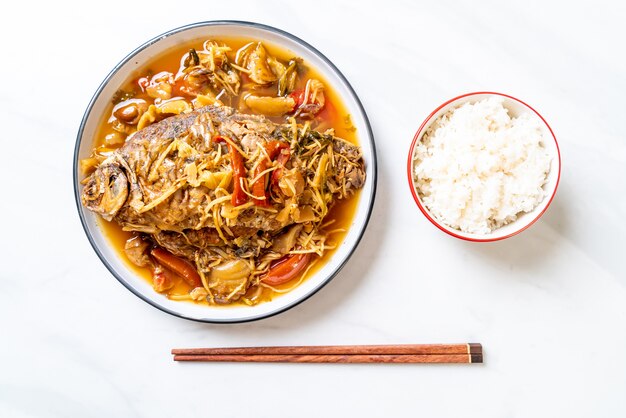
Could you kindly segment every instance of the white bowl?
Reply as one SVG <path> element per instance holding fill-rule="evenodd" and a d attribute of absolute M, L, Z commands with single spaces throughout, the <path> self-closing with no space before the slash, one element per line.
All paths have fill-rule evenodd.
<path fill-rule="evenodd" d="M 79 129 L 74 155 L 74 189 L 79 215 L 89 241 L 104 264 L 123 285 L 140 298 L 161 310 L 183 318 L 205 322 L 226 323 L 251 321 L 271 316 L 284 311 L 309 298 L 331 280 L 345 264 L 356 248 L 368 223 L 373 205 L 376 186 L 376 157 L 374 140 L 367 116 L 355 92 L 342 74 L 324 55 L 302 40 L 284 31 L 256 23 L 233 21 L 211 21 L 193 24 L 172 30 L 156 37 L 134 50 L 115 67 L 98 88 L 86 110 Z M 320 72 L 343 100 L 357 129 L 366 167 L 366 181 L 360 195 L 353 223 L 344 240 L 328 262 L 314 274 L 293 290 L 270 301 L 254 306 L 214 307 L 171 300 L 153 290 L 150 284 L 130 269 L 99 228 L 94 214 L 80 204 L 81 178 L 78 168 L 79 161 L 89 156 L 98 124 L 114 92 L 120 88 L 145 61 L 178 44 L 210 37 L 244 37 L 266 41 L 291 51 Z"/>
<path fill-rule="evenodd" d="M 407 164 L 407 173 L 412 195 L 422 213 L 436 226 L 441 230 L 457 238 L 477 242 L 485 242 L 501 240 L 518 234 L 534 224 L 544 213 L 554 198 L 560 177 L 561 163 L 559 148 L 556 138 L 546 120 L 532 107 L 520 100 L 505 94 L 493 92 L 477 92 L 463 95 L 447 101 L 435 109 L 425 120 L 416 133 L 410 146 Z M 531 113 L 537 115 L 543 123 L 541 125 L 542 133 L 545 140 L 544 146 L 553 158 L 546 183 L 543 187 L 546 192 L 546 196 L 541 203 L 530 212 L 519 215 L 515 221 L 496 229 L 488 234 L 467 233 L 450 227 L 434 216 L 426 206 L 417 192 L 413 177 L 413 158 L 415 146 L 419 143 L 431 124 L 448 111 L 469 102 L 476 102 L 493 96 L 500 96 L 503 100 L 503 104 L 511 117 L 516 117 L 524 113 Z"/>

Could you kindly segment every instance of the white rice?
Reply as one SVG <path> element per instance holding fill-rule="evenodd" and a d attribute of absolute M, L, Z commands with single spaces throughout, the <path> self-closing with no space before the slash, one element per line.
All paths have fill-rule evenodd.
<path fill-rule="evenodd" d="M 415 149 L 413 158 L 414 166 L 413 176 L 417 191 L 431 214 L 450 227 L 469 233 L 486 234 L 517 219 L 521 213 L 532 211 L 547 195 L 542 186 L 546 183 L 552 158 L 546 150 L 541 129 L 541 120 L 534 114 L 526 113 L 511 119 L 499 96 L 472 103 L 467 103 L 448 112 L 436 120 L 428 129 Z"/>

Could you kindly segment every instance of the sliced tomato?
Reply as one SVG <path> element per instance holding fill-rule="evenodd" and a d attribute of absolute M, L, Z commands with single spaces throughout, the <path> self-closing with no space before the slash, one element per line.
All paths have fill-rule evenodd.
<path fill-rule="evenodd" d="M 281 151 L 289 148 L 289 144 L 288 143 L 276 140 L 273 140 L 268 142 L 265 146 L 266 152 L 267 150 L 268 155 L 271 160 L 274 160 Z"/>
<path fill-rule="evenodd" d="M 162 293 L 172 288 L 174 285 L 171 275 L 173 274 L 167 270 L 157 263 L 153 272 L 153 287 L 157 292 Z"/>
<path fill-rule="evenodd" d="M 268 272 L 261 280 L 265 283 L 272 286 L 280 285 L 288 282 L 298 276 L 305 269 L 309 262 L 311 257 L 310 252 L 305 254 L 294 254 L 288 255 L 276 261 L 270 266 L 270 270 Z"/>
<path fill-rule="evenodd" d="M 172 254 L 166 250 L 159 248 L 155 248 L 151 250 L 151 255 L 160 263 L 182 277 L 188 284 L 194 287 L 202 287 L 202 282 L 200 276 L 194 266 L 193 266 L 187 261 Z"/>
<path fill-rule="evenodd" d="M 293 108 L 292 113 L 299 109 L 305 101 L 305 89 L 296 90 L 289 94 L 289 97 L 293 98 L 295 103 Z M 318 106 L 316 110 L 312 111 L 313 114 L 316 114 L 322 110 L 325 106 L 327 100 L 323 100 L 324 104 L 317 100 L 312 99 L 311 95 L 309 95 L 309 99 L 307 104 L 313 104 Z"/>
<path fill-rule="evenodd" d="M 252 193 L 255 197 L 253 200 L 255 205 L 259 206 L 266 207 L 270 206 L 269 201 L 269 197 L 266 192 L 266 181 L 265 179 L 266 175 L 257 178 L 261 173 L 267 169 L 268 165 L 267 160 L 261 160 L 254 171 L 253 175 L 256 179 L 252 185 L 251 189 Z"/>
<path fill-rule="evenodd" d="M 290 158 L 290 151 L 287 147 L 287 149 L 281 151 L 276 160 L 279 166 L 272 173 L 271 182 L 271 186 L 273 190 L 277 191 L 279 181 L 283 174 L 284 168 Z"/>
<path fill-rule="evenodd" d="M 272 185 L 274 181 L 274 173 L 280 169 L 282 173 L 282 168 L 286 162 L 280 162 L 282 161 L 281 157 L 285 151 L 289 154 L 289 145 L 285 142 L 276 140 L 272 140 L 264 146 L 267 154 L 270 160 L 274 160 L 278 154 L 280 167 L 275 170 L 272 174 Z M 267 194 L 267 187 L 266 174 L 256 180 L 252 185 L 252 193 L 256 198 L 254 201 L 255 205 L 265 207 L 271 206 L 269 201 L 270 197 L 268 192 Z M 253 176 L 255 179 L 261 173 L 267 169 L 269 164 L 266 158 L 258 163 Z"/>
<path fill-rule="evenodd" d="M 296 90 L 289 94 L 290 95 L 288 96 L 293 98 L 295 103 L 293 108 L 292 111 L 293 112 L 301 106 L 304 101 L 304 91 L 305 90 L 301 89 L 300 90 Z"/>
<path fill-rule="evenodd" d="M 240 179 L 246 177 L 246 171 L 242 155 L 239 152 L 232 144 L 232 139 L 228 141 L 221 136 L 216 136 L 213 140 L 218 143 L 226 143 L 228 147 L 233 169 L 233 174 L 234 188 L 231 200 L 232 206 L 239 206 L 247 202 L 248 197 L 242 188 L 241 181 Z"/>

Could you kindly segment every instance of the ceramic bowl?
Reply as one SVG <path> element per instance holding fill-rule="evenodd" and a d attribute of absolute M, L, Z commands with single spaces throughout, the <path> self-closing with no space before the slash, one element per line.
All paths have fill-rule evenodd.
<path fill-rule="evenodd" d="M 493 92 L 476 92 L 462 95 L 447 101 L 439 106 L 426 118 L 417 131 L 410 146 L 407 164 L 407 173 L 410 190 L 415 201 L 420 210 L 427 219 L 438 228 L 450 235 L 460 239 L 477 242 L 485 242 L 501 240 L 511 237 L 525 230 L 539 220 L 554 198 L 560 178 L 561 166 L 560 152 L 556 138 L 552 130 L 544 118 L 534 109 L 523 101 L 505 94 Z M 419 144 L 428 128 L 441 116 L 449 111 L 466 103 L 474 103 L 495 96 L 502 98 L 503 106 L 508 110 L 508 114 L 512 117 L 516 117 L 524 113 L 530 113 L 537 116 L 541 121 L 541 128 L 545 147 L 552 157 L 550 170 L 544 188 L 546 196 L 539 205 L 530 212 L 520 214 L 515 221 L 494 230 L 487 234 L 467 233 L 451 227 L 447 225 L 435 216 L 424 203 L 417 190 L 414 180 L 414 163 L 413 159 L 415 147 Z"/>
<path fill-rule="evenodd" d="M 368 119 L 359 99 L 347 80 L 329 59 L 306 42 L 284 31 L 264 25 L 249 22 L 227 21 L 211 21 L 193 24 L 172 30 L 152 39 L 135 49 L 114 68 L 97 89 L 84 114 L 77 137 L 74 155 L 74 187 L 79 216 L 90 243 L 101 260 L 111 273 L 131 292 L 158 309 L 183 318 L 206 322 L 222 323 L 243 322 L 268 317 L 284 311 L 309 298 L 335 277 L 353 253 L 365 230 L 373 205 L 376 186 L 376 156 L 373 136 Z M 80 198 L 82 174 L 78 168 L 80 160 L 90 155 L 98 125 L 112 96 L 142 65 L 146 61 L 179 44 L 213 37 L 225 39 L 231 37 L 243 37 L 265 41 L 291 51 L 320 72 L 343 100 L 357 129 L 366 167 L 366 182 L 361 192 L 352 225 L 344 240 L 327 263 L 295 289 L 270 301 L 254 306 L 215 307 L 171 300 L 153 290 L 152 286 L 132 270 L 113 247 L 100 228 L 96 216 L 81 205 Z"/>

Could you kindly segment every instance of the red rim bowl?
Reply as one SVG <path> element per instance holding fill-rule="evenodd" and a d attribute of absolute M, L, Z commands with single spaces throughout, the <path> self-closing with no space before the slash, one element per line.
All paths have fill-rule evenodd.
<path fill-rule="evenodd" d="M 488 242 L 502 240 L 518 234 L 530 227 L 544 214 L 554 198 L 560 180 L 561 170 L 561 158 L 558 143 L 552 129 L 544 118 L 536 110 L 526 103 L 512 96 L 495 92 L 475 92 L 462 95 L 449 100 L 440 105 L 426 118 L 417 131 L 410 146 L 407 163 L 407 176 L 412 195 L 419 209 L 430 222 L 441 230 L 454 237 L 473 242 Z M 542 122 L 543 135 L 547 143 L 543 144 L 553 154 L 550 171 L 544 188 L 548 194 L 543 200 L 533 211 L 519 215 L 516 220 L 495 230 L 488 234 L 467 233 L 449 227 L 432 215 L 419 196 L 413 180 L 413 157 L 415 148 L 430 125 L 449 110 L 465 103 L 478 101 L 497 95 L 503 99 L 503 106 L 508 109 L 511 116 L 515 117 L 524 112 L 533 113 L 539 117 Z"/>

